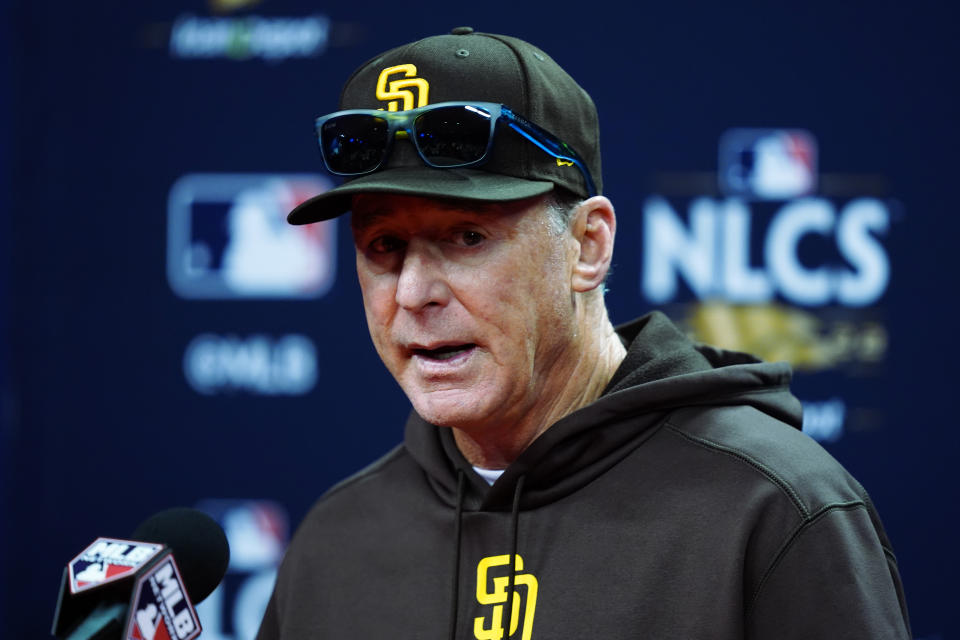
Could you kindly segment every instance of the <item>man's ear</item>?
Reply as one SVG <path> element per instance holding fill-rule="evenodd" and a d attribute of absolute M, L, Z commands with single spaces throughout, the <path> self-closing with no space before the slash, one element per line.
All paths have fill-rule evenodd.
<path fill-rule="evenodd" d="M 612 258 L 616 226 L 616 219 L 613 206 L 609 199 L 603 196 L 594 196 L 580 203 L 575 211 L 572 229 L 574 239 L 579 243 L 579 255 L 572 272 L 572 286 L 574 291 L 585 292 L 598 288 L 602 285 L 609 270 Z"/>

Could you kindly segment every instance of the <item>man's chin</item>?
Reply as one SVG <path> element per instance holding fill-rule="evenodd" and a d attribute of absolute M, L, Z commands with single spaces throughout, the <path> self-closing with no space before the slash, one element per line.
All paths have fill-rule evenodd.
<path fill-rule="evenodd" d="M 426 421 L 437 426 L 458 429 L 469 429 L 483 423 L 483 419 L 472 412 L 456 411 L 448 411 L 440 409 L 430 409 L 432 408 L 419 409 L 415 408 L 419 416 Z"/>
<path fill-rule="evenodd" d="M 468 429 L 482 424 L 489 419 L 490 410 L 477 402 L 477 394 L 459 390 L 455 392 L 448 391 L 419 394 L 415 397 L 411 398 L 413 406 L 418 415 L 429 423 L 439 426 L 463 429 Z"/>

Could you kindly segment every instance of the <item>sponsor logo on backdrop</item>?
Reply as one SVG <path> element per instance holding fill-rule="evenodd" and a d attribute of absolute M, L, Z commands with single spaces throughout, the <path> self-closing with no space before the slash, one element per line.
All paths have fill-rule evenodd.
<path fill-rule="evenodd" d="M 177 18 L 172 27 L 169 44 L 170 57 L 177 59 L 218 59 L 245 60 L 258 59 L 274 62 L 278 62 L 289 59 L 318 57 L 323 54 L 328 46 L 330 31 L 330 19 L 324 15 L 315 15 L 298 17 L 232 16 L 201 17 L 185 13 Z"/>
<path fill-rule="evenodd" d="M 336 273 L 336 220 L 294 227 L 286 222 L 286 214 L 299 203 L 331 187 L 326 177 L 311 175 L 237 174 L 191 174 L 182 177 L 172 186 L 168 201 L 167 275 L 170 286 L 180 297 L 198 299 L 253 298 L 293 299 L 320 298 L 333 286 Z"/>
<path fill-rule="evenodd" d="M 208 0 L 207 4 L 212 12 L 225 14 L 233 12 L 253 6 L 261 4 L 262 0 Z"/>
<path fill-rule="evenodd" d="M 887 243 L 896 212 L 892 203 L 871 194 L 846 192 L 843 198 L 819 191 L 817 141 L 808 131 L 789 129 L 731 129 L 720 138 L 717 178 L 720 196 L 693 189 L 678 190 L 673 180 L 673 194 L 648 196 L 643 208 L 641 295 L 653 305 L 682 305 L 679 315 L 696 338 L 719 346 L 753 353 L 768 361 L 787 360 L 802 374 L 840 370 L 850 375 L 874 374 L 885 360 L 889 339 L 881 307 L 891 279 L 891 263 Z M 805 430 L 820 441 L 836 441 L 843 433 L 849 402 L 832 394 L 826 398 L 805 400 Z M 833 184 L 844 184 L 842 175 Z"/>
<path fill-rule="evenodd" d="M 293 396 L 307 394 L 315 385 L 318 373 L 316 349 L 311 339 L 304 335 L 292 334 L 275 337 L 264 335 L 240 336 L 205 333 L 194 338 L 187 346 L 183 362 L 184 371 L 187 382 L 196 392 L 205 395 L 244 393 L 267 396 Z"/>
<path fill-rule="evenodd" d="M 246 500 L 206 500 L 196 506 L 218 521 L 225 531 L 231 550 L 230 562 L 225 578 L 212 594 L 196 608 L 204 629 L 204 640 L 253 640 L 275 583 L 276 571 L 288 541 L 288 518 L 284 508 L 274 502 Z"/>

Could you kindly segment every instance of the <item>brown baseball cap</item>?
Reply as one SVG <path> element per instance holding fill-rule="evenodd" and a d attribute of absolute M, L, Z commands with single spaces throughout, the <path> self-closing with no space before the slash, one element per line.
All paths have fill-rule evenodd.
<path fill-rule="evenodd" d="M 508 36 L 475 32 L 469 27 L 458 27 L 449 34 L 430 37 L 389 50 L 365 63 L 350 76 L 341 93 L 340 109 L 382 109 L 394 112 L 448 101 L 472 101 L 500 103 L 547 131 L 577 152 L 592 176 L 597 192 L 602 190 L 598 119 L 595 106 L 589 95 L 547 54 L 525 41 Z M 333 218 L 349 210 L 352 196 L 361 193 L 389 193 L 486 201 L 510 201 L 543 194 L 558 186 L 587 198 L 588 189 L 581 171 L 568 163 L 560 162 L 508 127 L 499 127 L 487 162 L 476 168 L 435 168 L 426 166 L 408 140 L 396 139 L 386 165 L 372 173 L 346 179 L 342 185 L 301 203 L 287 216 L 291 224 L 304 224 Z"/>

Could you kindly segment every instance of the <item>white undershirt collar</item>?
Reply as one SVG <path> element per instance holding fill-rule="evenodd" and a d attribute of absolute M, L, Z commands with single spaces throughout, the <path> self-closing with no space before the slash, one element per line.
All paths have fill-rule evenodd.
<path fill-rule="evenodd" d="M 486 469 L 473 466 L 473 468 L 476 472 L 479 475 L 491 485 L 504 473 L 504 469 Z"/>

